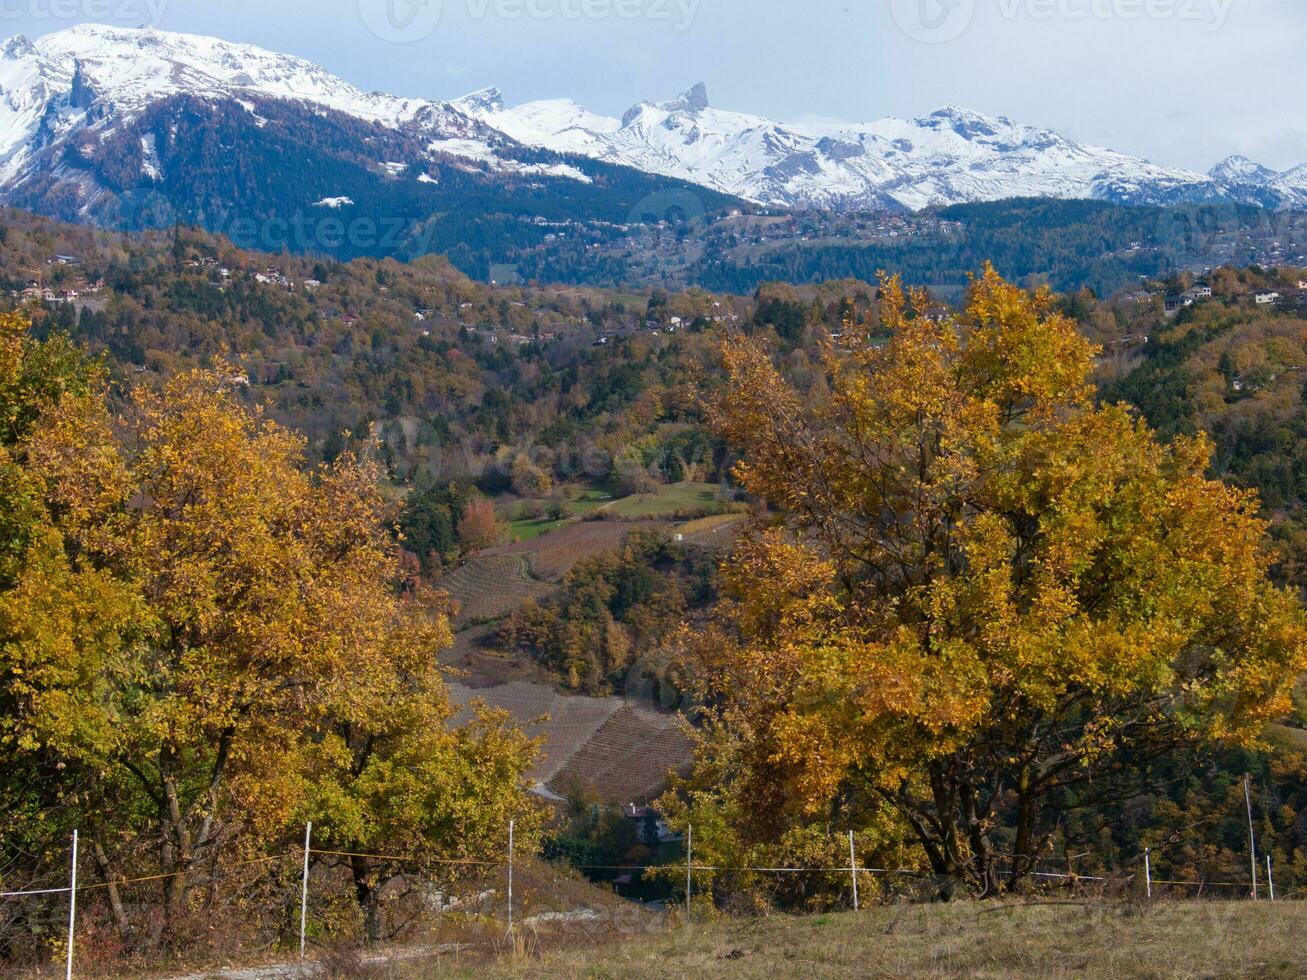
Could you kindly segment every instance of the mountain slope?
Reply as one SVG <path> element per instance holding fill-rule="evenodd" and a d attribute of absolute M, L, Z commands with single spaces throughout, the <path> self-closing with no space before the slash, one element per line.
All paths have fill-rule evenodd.
<path fill-rule="evenodd" d="M 1161 167 L 1111 150 L 1077 144 L 1053 132 L 951 106 L 912 120 L 889 118 L 866 124 L 783 123 L 711 107 L 702 83 L 668 103 L 641 102 L 619 119 L 596 115 L 567 100 L 540 101 L 509 108 L 496 90 L 486 90 L 454 102 L 455 107 L 520 141 L 701 183 L 717 190 L 769 205 L 837 209 L 889 207 L 908 209 L 1018 197 L 1083 198 L 1135 204 L 1163 204 L 1225 199 L 1271 206 L 1307 204 L 1307 173 L 1289 176 L 1245 166 L 1207 175 Z"/>
<path fill-rule="evenodd" d="M 362 92 L 306 60 L 211 38 L 145 29 L 118 29 L 94 25 L 81 25 L 31 41 L 18 35 L 0 48 L 0 83 L 5 97 L 0 105 L 0 183 L 11 184 L 52 147 L 87 129 L 109 131 L 113 122 L 130 119 L 159 102 L 180 96 L 236 102 L 256 116 L 250 98 L 280 100 L 338 113 L 391 130 L 434 140 L 473 139 L 492 147 L 507 143 L 502 135 L 445 103 Z"/>
<path fill-rule="evenodd" d="M 193 222 L 228 234 L 247 247 L 325 252 L 341 257 L 463 250 L 462 268 L 476 274 L 549 234 L 548 222 L 575 221 L 615 225 L 625 221 L 641 201 L 686 188 L 665 178 L 521 144 L 449 103 L 363 92 L 307 61 L 244 45 L 184 34 L 83 25 L 32 41 L 15 37 L 0 47 L 0 201 L 66 219 L 128 229 Z M 722 207 L 741 203 L 713 196 L 705 206 Z"/>
<path fill-rule="evenodd" d="M 667 103 L 641 102 L 617 120 L 563 99 L 508 108 L 494 88 L 451 102 L 366 93 L 305 60 L 217 39 L 159 31 L 82 25 L 31 41 L 17 36 L 0 47 L 0 201 L 62 218 L 130 229 L 190 222 L 226 233 L 246 247 L 324 252 L 342 257 L 450 251 L 462 269 L 477 276 L 563 234 L 569 223 L 584 225 L 589 244 L 624 234 L 627 226 L 742 207 L 744 202 L 837 212 L 872 209 L 905 210 L 1016 198 L 1093 199 L 1133 205 L 1236 201 L 1264 207 L 1307 206 L 1307 167 L 1281 174 L 1234 157 L 1206 175 L 1161 167 L 1111 150 L 1079 145 L 1055 133 L 953 107 L 912 120 L 886 119 L 866 124 L 784 123 L 712 107 L 702 83 Z"/>

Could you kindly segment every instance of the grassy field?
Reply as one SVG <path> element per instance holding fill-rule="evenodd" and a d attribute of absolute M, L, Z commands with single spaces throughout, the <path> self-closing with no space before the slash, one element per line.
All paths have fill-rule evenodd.
<path fill-rule="evenodd" d="M 478 961 L 440 959 L 388 970 L 395 977 L 588 978 L 788 978 L 792 977 L 995 978 L 1237 978 L 1276 980 L 1307 977 L 1307 902 L 1110 904 L 1091 903 L 906 905 L 853 913 L 796 918 L 779 917 L 693 926 L 688 930 L 620 937 L 593 945 L 575 940 L 560 947 L 525 930 L 515 948 Z"/>
<path fill-rule="evenodd" d="M 624 521 L 670 519 L 680 515 L 719 514 L 728 507 L 717 499 L 718 487 L 714 484 L 682 483 L 660 486 L 656 492 L 634 495 L 615 500 L 602 490 L 587 488 L 579 496 L 562 502 L 566 515 L 562 520 L 545 517 L 509 520 L 507 538 L 511 542 L 529 542 L 578 520 L 595 511 L 602 510 L 613 518 Z"/>
<path fill-rule="evenodd" d="M 509 521 L 506 538 L 511 542 L 528 542 L 533 541 L 550 532 L 565 527 L 570 522 L 566 520 L 554 520 L 547 517 L 537 519 L 524 519 Z"/>
<path fill-rule="evenodd" d="M 620 519 L 661 518 L 671 517 L 681 513 L 718 510 L 724 507 L 717 499 L 718 487 L 714 484 L 682 483 L 661 486 L 655 493 L 634 495 L 617 501 L 607 508 L 607 512 Z"/>
<path fill-rule="evenodd" d="M 547 518 L 525 518 L 508 521 L 507 539 L 511 542 L 529 542 L 547 533 L 561 528 L 595 510 L 612 502 L 612 495 L 599 489 L 585 488 L 574 498 L 564 501 L 563 505 L 567 516 L 561 520 Z"/>

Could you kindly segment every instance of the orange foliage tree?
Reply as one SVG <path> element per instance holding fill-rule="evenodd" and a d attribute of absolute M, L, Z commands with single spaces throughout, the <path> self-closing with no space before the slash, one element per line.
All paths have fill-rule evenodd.
<path fill-rule="evenodd" d="M 973 282 L 965 311 L 956 318 L 925 317 L 926 298 L 886 281 L 879 315 L 891 339 L 876 345 L 849 326 L 850 349 L 827 351 L 830 397 L 814 404 L 793 392 L 758 345 L 738 338 L 724 347 L 729 383 L 713 412 L 719 433 L 744 453 L 736 474 L 743 486 L 772 506 L 727 565 L 721 616 L 695 643 L 708 702 L 716 707 L 696 772 L 667 807 L 681 819 L 712 824 L 723 812 L 741 840 L 781 840 L 797 827 L 874 828 L 878 842 L 908 841 L 952 892 L 960 882 L 975 894 L 992 895 L 1029 875 L 1046 849 L 1058 806 L 1113 798 L 1150 759 L 1188 745 L 1254 741 L 1266 723 L 1286 713 L 1294 676 L 1307 666 L 1307 633 L 1296 597 L 1269 584 L 1266 533 L 1254 495 L 1205 478 L 1210 446 L 1203 436 L 1163 444 L 1122 406 L 1096 406 L 1088 379 L 1095 351 L 1053 307 L 1050 293 L 1027 294 L 988 269 Z"/>

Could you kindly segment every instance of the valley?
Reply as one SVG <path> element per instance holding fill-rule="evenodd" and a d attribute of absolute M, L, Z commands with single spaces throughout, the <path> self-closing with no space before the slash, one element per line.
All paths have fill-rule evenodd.
<path fill-rule="evenodd" d="M 869 11 L 751 5 L 749 23 L 687 5 L 671 40 L 608 5 L 551 19 L 536 11 L 350 0 L 343 10 L 222 12 L 232 38 L 168 29 L 213 30 L 212 11 L 160 11 L 143 27 L 54 13 L 0 44 L 0 971 L 18 976 L 682 976 L 1296 976 L 1307 858 L 1307 163 L 1285 99 L 1297 62 L 1268 52 L 1294 33 L 1288 8 L 1258 13 L 1261 86 L 1210 84 L 1249 22 L 1232 16 L 1186 42 L 1104 7 L 1082 23 L 1005 6 L 894 3 L 874 13 L 894 34 L 856 34 Z"/>

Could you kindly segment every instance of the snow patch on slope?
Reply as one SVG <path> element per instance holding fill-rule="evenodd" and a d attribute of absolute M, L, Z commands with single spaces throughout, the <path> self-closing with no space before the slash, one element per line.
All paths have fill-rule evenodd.
<path fill-rule="evenodd" d="M 1209 199 L 1230 192 L 1235 183 L 1245 183 L 1250 172 L 1207 175 L 1165 167 L 1104 148 L 1077 144 L 1054 132 L 952 106 L 912 120 L 888 118 L 866 123 L 781 122 L 712 107 L 701 83 L 671 101 L 638 103 L 618 119 L 597 115 L 568 100 L 535 101 L 508 109 L 497 90 L 486 90 L 453 102 L 456 107 L 524 143 L 584 156 L 706 185 L 716 190 L 769 205 L 843 209 L 887 206 L 917 210 L 931 206 L 1015 197 L 1097 198 L 1140 203 Z M 1281 179 L 1276 187 L 1287 199 L 1307 202 L 1307 185 Z"/>
<path fill-rule="evenodd" d="M 667 102 L 639 102 L 618 119 L 594 113 L 566 98 L 537 101 L 509 108 L 498 89 L 485 89 L 450 103 L 362 91 L 306 60 L 213 38 L 143 29 L 81 25 L 31 41 L 19 36 L 0 45 L 0 198 L 42 175 L 72 183 L 88 206 L 109 192 L 93 176 L 65 166 L 65 146 L 105 141 L 151 106 L 176 95 L 230 101 L 252 114 L 260 128 L 267 125 L 258 108 L 278 99 L 342 114 L 401 134 L 436 154 L 505 175 L 591 182 L 584 170 L 566 163 L 524 163 L 511 150 L 519 144 L 677 178 L 767 205 L 828 209 L 911 208 L 1015 197 L 1094 198 L 1129 203 L 1163 203 L 1230 198 L 1268 206 L 1307 206 L 1307 166 L 1279 174 L 1238 156 L 1203 174 L 1168 168 L 1104 148 L 1078 144 L 1053 132 L 952 106 L 912 120 L 889 118 L 866 123 L 782 122 L 713 107 L 702 83 Z M 160 180 L 159 148 L 150 135 L 141 139 L 142 176 Z M 413 162 L 382 161 L 381 170 L 399 178 Z"/>

